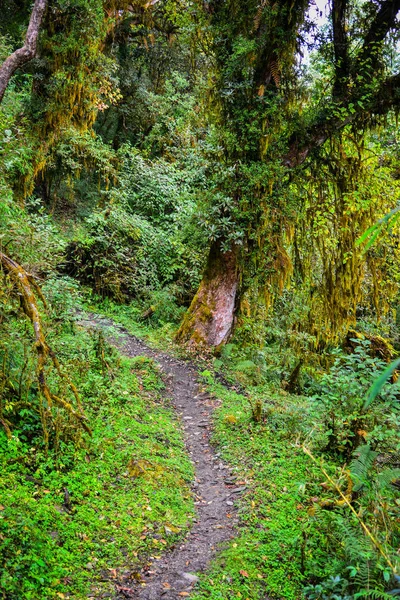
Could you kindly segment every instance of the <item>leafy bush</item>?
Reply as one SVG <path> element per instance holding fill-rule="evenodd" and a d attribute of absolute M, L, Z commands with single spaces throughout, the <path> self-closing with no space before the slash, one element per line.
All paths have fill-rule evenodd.
<path fill-rule="evenodd" d="M 120 155 L 124 157 L 124 163 L 119 180 L 119 187 L 113 192 L 123 200 L 133 213 L 144 217 L 152 223 L 164 229 L 174 229 L 174 225 L 192 212 L 195 204 L 192 189 L 193 181 L 191 172 L 180 169 L 164 160 L 160 159 L 153 161 L 145 160 L 141 154 L 125 145 L 120 151 Z"/>
<path fill-rule="evenodd" d="M 153 361 L 144 357 L 133 359 L 123 358 L 106 344 L 98 332 L 91 334 L 79 327 L 72 332 L 57 336 L 57 348 L 80 390 L 93 432 L 92 438 L 77 446 L 63 443 L 45 453 L 39 430 L 26 437 L 23 428 L 14 429 L 10 440 L 0 428 L 0 586 L 2 597 L 8 600 L 29 600 L 67 598 L 85 599 L 90 591 L 98 597 L 108 596 L 115 591 L 115 580 L 102 575 L 108 569 L 116 569 L 116 579 L 121 581 L 127 569 L 139 571 L 142 557 L 150 555 L 161 537 L 166 548 L 176 542 L 178 532 L 185 529 L 192 512 L 192 499 L 187 485 L 193 476 L 190 462 L 186 455 L 181 433 L 166 402 L 163 382 L 159 370 Z M 138 472 L 134 471 L 137 464 L 145 466 Z"/>
<path fill-rule="evenodd" d="M 33 274 L 43 277 L 51 273 L 61 259 L 66 244 L 60 235 L 60 229 L 45 211 L 39 198 L 30 197 L 26 202 L 26 210 L 20 207 L 10 195 L 2 198 L 0 205 L 0 244 L 7 248 L 7 253 L 13 258 L 24 264 Z"/>
<path fill-rule="evenodd" d="M 321 377 L 319 383 L 315 385 L 313 398 L 325 424 L 325 433 L 328 449 L 349 456 L 356 446 L 368 439 L 372 447 L 382 450 L 395 449 L 398 442 L 397 430 L 400 424 L 398 405 L 399 383 L 387 384 L 382 390 L 378 400 L 365 410 L 364 406 L 368 389 L 387 366 L 386 362 L 378 358 L 371 357 L 369 352 L 371 341 L 355 339 L 356 346 L 352 354 L 345 354 L 340 349 L 333 351 L 334 363 L 330 370 Z"/>
<path fill-rule="evenodd" d="M 70 242 L 66 250 L 66 260 L 62 270 L 89 286 L 102 297 L 111 297 L 121 302 L 126 302 L 133 298 L 144 298 L 149 291 L 156 289 L 173 278 L 175 268 L 172 260 L 174 253 L 172 242 L 160 230 L 156 230 L 150 223 L 138 216 L 130 214 L 120 206 L 113 206 L 105 210 L 97 211 L 86 220 L 87 232 L 81 239 Z"/>

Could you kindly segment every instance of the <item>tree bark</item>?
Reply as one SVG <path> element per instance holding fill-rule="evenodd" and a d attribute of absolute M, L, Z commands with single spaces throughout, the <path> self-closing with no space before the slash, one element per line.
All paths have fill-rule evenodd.
<path fill-rule="evenodd" d="M 185 316 L 177 335 L 178 340 L 187 343 L 191 346 L 198 346 L 217 347 L 226 342 L 233 328 L 236 298 L 238 289 L 239 276 L 237 247 L 227 252 L 222 251 L 219 243 L 214 243 L 211 247 L 206 268 L 199 289 L 192 302 L 190 307 Z"/>
<path fill-rule="evenodd" d="M 10 79 L 16 70 L 32 59 L 36 55 L 37 42 L 42 21 L 47 5 L 48 0 L 36 0 L 32 11 L 27 31 L 24 45 L 9 55 L 0 67 L 0 104 L 3 98 Z"/>

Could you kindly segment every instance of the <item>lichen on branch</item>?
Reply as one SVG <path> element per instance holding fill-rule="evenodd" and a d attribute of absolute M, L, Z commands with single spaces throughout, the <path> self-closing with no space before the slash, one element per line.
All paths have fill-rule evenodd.
<path fill-rule="evenodd" d="M 14 260 L 0 251 L 0 262 L 3 272 L 9 279 L 15 287 L 20 298 L 22 310 L 31 322 L 34 331 L 36 355 L 37 355 L 36 371 L 39 390 L 42 401 L 40 410 L 47 418 L 51 417 L 51 409 L 53 405 L 63 409 L 78 422 L 79 426 L 91 435 L 91 431 L 86 421 L 78 391 L 76 387 L 61 367 L 56 355 L 47 342 L 43 330 L 42 322 L 37 302 L 37 296 L 46 307 L 44 296 L 33 276 Z M 76 408 L 66 399 L 54 393 L 50 388 L 47 382 L 45 370 L 49 362 L 53 365 L 60 379 L 66 383 L 75 400 Z"/>

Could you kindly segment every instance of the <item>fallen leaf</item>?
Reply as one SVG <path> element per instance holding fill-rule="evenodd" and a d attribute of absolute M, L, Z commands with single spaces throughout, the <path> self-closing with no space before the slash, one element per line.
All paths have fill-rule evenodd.
<path fill-rule="evenodd" d="M 249 577 L 248 573 L 244 570 L 240 570 L 240 574 L 244 577 Z"/>
<path fill-rule="evenodd" d="M 177 595 L 181 596 L 185 596 L 186 597 L 190 595 L 188 592 L 182 591 L 184 592 L 181 592 Z"/>
<path fill-rule="evenodd" d="M 169 523 L 168 522 L 164 528 L 167 534 L 172 532 L 175 533 L 179 533 L 181 529 Z"/>

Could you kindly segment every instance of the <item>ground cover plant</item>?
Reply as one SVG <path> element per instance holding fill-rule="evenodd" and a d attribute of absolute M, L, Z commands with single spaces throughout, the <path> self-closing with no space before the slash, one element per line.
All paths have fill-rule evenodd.
<path fill-rule="evenodd" d="M 59 337 L 60 355 L 66 357 L 66 365 L 73 370 L 92 429 L 91 439 L 82 439 L 78 445 L 61 438 L 48 449 L 44 447 L 37 415 L 32 411 L 21 411 L 10 440 L 1 432 L 2 461 L 1 488 L 1 589 L 3 598 L 85 598 L 89 591 L 99 594 L 112 590 L 128 571 L 127 579 L 137 577 L 144 556 L 156 555 L 171 544 L 189 525 L 194 506 L 188 486 L 193 474 L 184 450 L 181 433 L 165 397 L 165 385 L 155 363 L 148 358 L 124 359 L 107 344 L 99 333 L 90 334 L 74 323 L 71 330 Z"/>
<path fill-rule="evenodd" d="M 238 370 L 242 372 L 242 393 L 228 389 L 215 380 L 212 371 L 206 370 L 203 374 L 213 393 L 223 401 L 215 420 L 215 441 L 221 454 L 235 464 L 237 481 L 245 490 L 239 507 L 242 521 L 238 536 L 220 555 L 210 571 L 202 578 L 196 598 L 259 598 L 264 596 L 282 598 L 390 598 L 397 585 L 399 527 L 398 464 L 398 386 L 388 384 L 375 406 L 364 410 L 369 387 L 376 379 L 376 367 L 382 367 L 380 360 L 368 358 L 369 343 L 359 339 L 354 356 L 336 350 L 336 358 L 329 375 L 323 374 L 315 384 L 318 394 L 310 388 L 307 395 L 292 395 L 272 382 L 254 386 L 254 375 L 246 374 L 243 388 L 243 374 L 251 366 L 243 360 L 236 366 L 236 372 L 225 373 L 236 386 Z M 217 359 L 217 367 L 232 362 Z M 336 430 L 331 423 L 332 413 L 336 420 Z M 340 412 L 341 401 L 345 403 L 344 412 Z M 354 444 L 357 434 L 363 439 Z M 236 355 L 231 348 L 228 356 Z"/>

